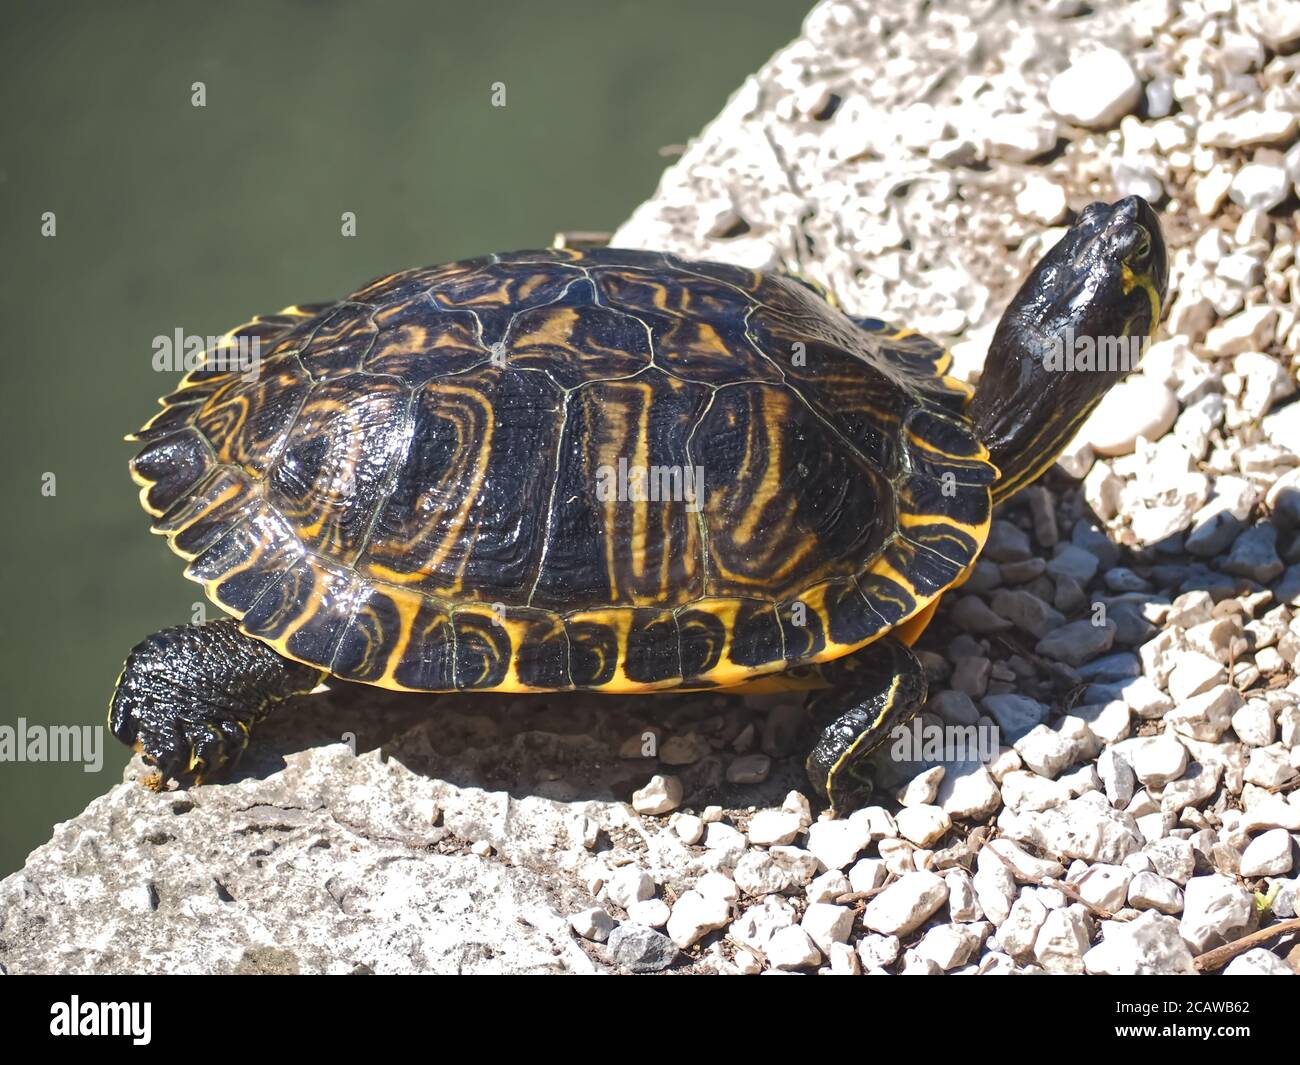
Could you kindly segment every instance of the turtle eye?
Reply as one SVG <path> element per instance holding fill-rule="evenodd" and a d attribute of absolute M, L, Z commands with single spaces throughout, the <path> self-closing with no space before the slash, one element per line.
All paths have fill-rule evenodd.
<path fill-rule="evenodd" d="M 1150 255 L 1151 247 L 1151 235 L 1144 227 L 1139 226 L 1130 257 L 1130 261 L 1138 263 L 1145 262 Z"/>

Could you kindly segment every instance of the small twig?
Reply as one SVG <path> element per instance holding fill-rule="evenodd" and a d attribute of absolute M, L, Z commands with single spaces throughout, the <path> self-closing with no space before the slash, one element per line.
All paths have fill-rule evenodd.
<path fill-rule="evenodd" d="M 1249 950 L 1262 945 L 1275 937 L 1293 932 L 1300 932 L 1300 918 L 1293 918 L 1267 927 L 1224 946 L 1213 949 L 1198 956 L 1194 960 L 1195 968 L 1201 972 L 1213 971 L 1221 968 L 1237 956 Z"/>
<path fill-rule="evenodd" d="M 759 948 L 743 943 L 730 933 L 727 933 L 724 937 L 726 941 L 730 943 L 738 950 L 742 950 L 756 957 L 762 967 L 766 968 L 770 966 L 766 953 Z"/>
<path fill-rule="evenodd" d="M 879 887 L 869 891 L 851 892 L 836 897 L 836 904 L 847 905 L 875 897 L 897 882 L 897 878 L 891 874 L 888 880 Z"/>

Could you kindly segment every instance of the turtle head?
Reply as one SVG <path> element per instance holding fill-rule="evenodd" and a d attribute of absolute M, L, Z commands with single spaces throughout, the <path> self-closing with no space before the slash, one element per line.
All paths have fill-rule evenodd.
<path fill-rule="evenodd" d="M 1159 321 L 1167 289 L 1168 261 L 1158 218 L 1144 199 L 1132 196 L 1112 204 L 1093 203 L 1029 274 L 998 324 L 968 416 L 1002 474 L 993 491 L 995 501 L 1005 498 L 1030 482 L 1054 462 L 1107 390 L 1134 367 Z"/>

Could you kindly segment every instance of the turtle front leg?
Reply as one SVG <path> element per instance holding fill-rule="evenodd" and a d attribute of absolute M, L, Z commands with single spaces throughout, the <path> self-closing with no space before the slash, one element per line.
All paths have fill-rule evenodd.
<path fill-rule="evenodd" d="M 921 663 L 905 644 L 886 636 L 847 656 L 816 666 L 828 688 L 809 697 L 808 708 L 821 732 L 805 764 L 812 786 L 830 804 L 833 815 L 847 814 L 865 802 L 874 788 L 868 757 L 884 743 L 896 726 L 909 720 L 922 706 L 927 696 L 927 680 Z"/>
<path fill-rule="evenodd" d="M 195 783 L 235 765 L 248 745 L 251 728 L 285 699 L 312 691 L 325 677 L 320 670 L 289 661 L 262 642 L 240 632 L 236 621 L 225 619 L 201 625 L 189 624 L 159 631 L 138 644 L 129 655 L 110 704 L 109 725 L 117 739 L 141 752 L 159 773 L 143 783 L 157 789 L 168 779 L 193 774 Z"/>

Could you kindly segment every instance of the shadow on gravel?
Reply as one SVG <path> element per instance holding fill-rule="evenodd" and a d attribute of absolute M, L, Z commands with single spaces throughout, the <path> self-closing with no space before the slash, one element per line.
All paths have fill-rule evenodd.
<path fill-rule="evenodd" d="M 419 774 L 456 785 L 564 801 L 626 801 L 656 773 L 676 775 L 683 783 L 683 804 L 735 806 L 779 804 L 789 789 L 808 791 L 798 731 L 803 720 L 800 697 L 743 697 L 700 694 L 643 696 L 455 694 L 443 695 L 406 694 L 334 681 L 329 692 L 297 700 L 259 727 L 244 761 L 229 779 L 264 778 L 284 768 L 286 758 L 311 748 L 341 743 L 351 745 L 359 756 L 376 750 Z M 647 748 L 657 750 L 660 759 L 639 756 Z"/>

